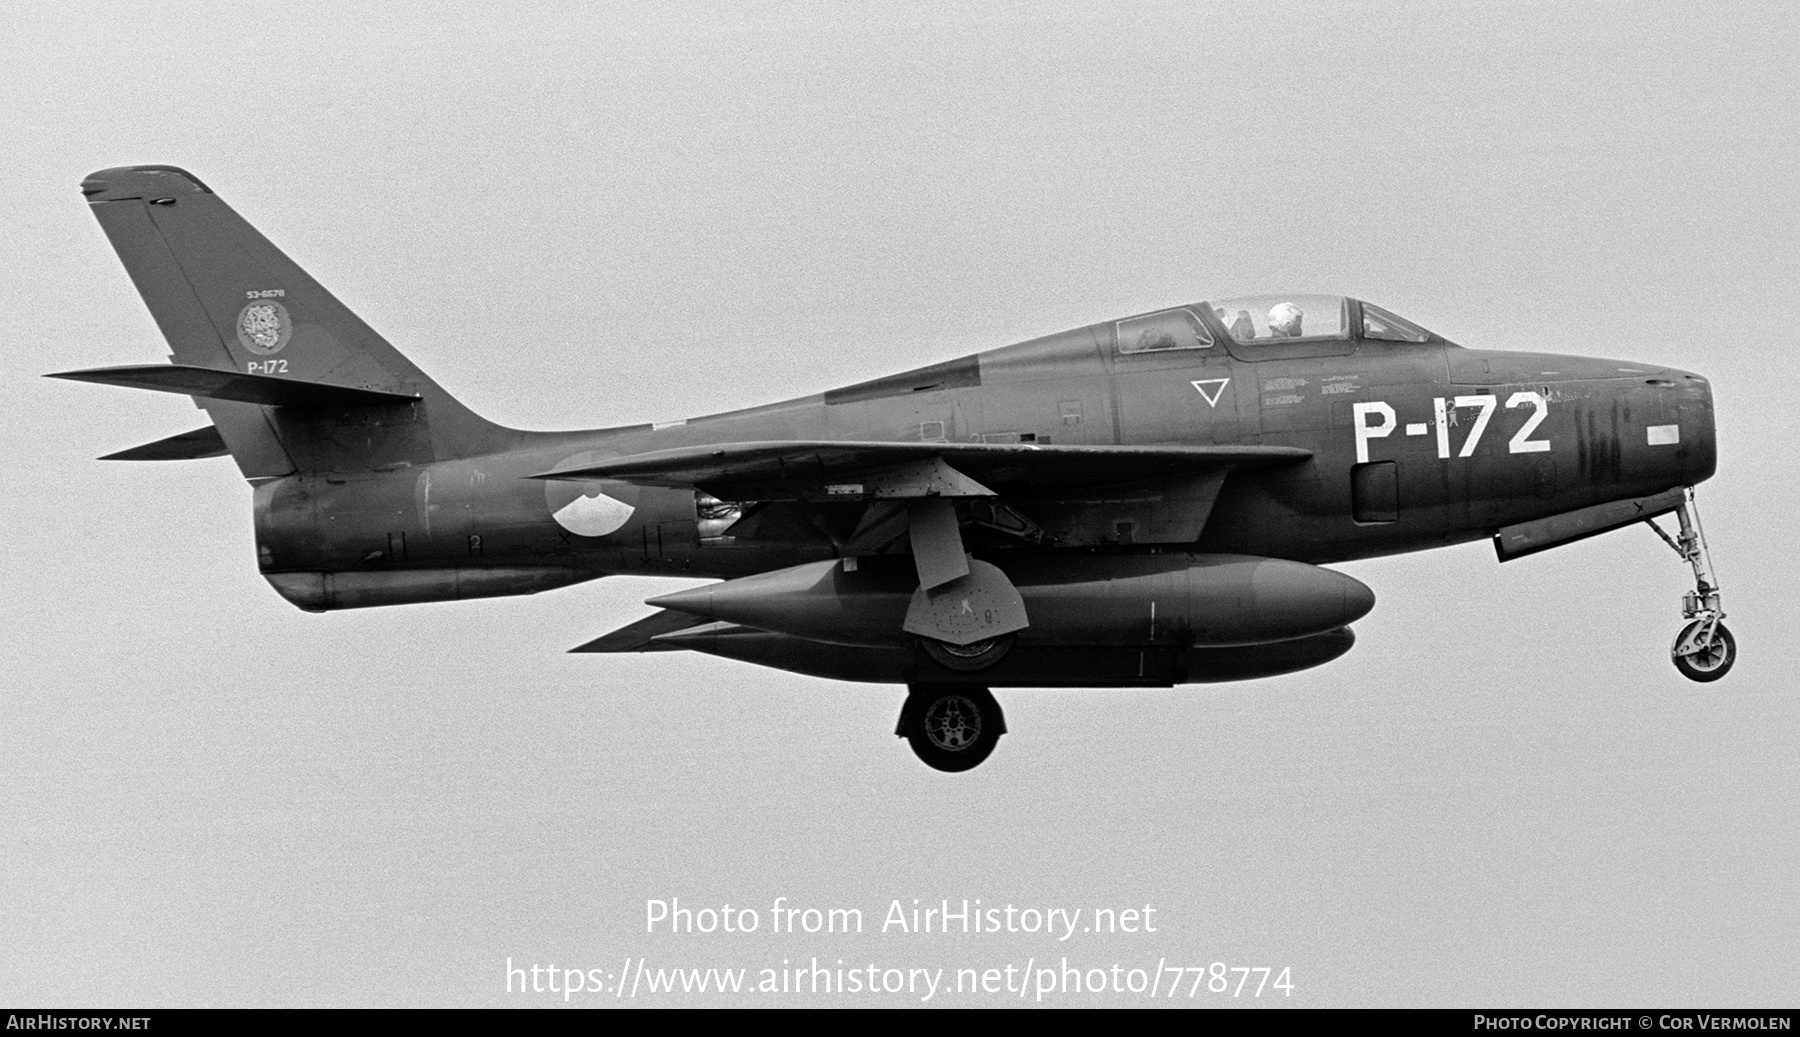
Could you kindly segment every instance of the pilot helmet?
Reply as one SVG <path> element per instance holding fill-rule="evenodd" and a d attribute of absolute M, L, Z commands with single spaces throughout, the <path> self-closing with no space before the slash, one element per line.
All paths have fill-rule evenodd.
<path fill-rule="evenodd" d="M 1295 337 L 1301 335 L 1303 311 L 1291 302 L 1282 302 L 1271 308 L 1268 315 L 1269 328 L 1274 335 L 1285 337 Z"/>

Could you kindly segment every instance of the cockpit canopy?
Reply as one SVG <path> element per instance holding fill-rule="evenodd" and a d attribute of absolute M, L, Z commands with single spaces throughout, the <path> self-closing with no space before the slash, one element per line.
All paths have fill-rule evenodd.
<path fill-rule="evenodd" d="M 1349 354 L 1358 349 L 1357 342 L 1427 343 L 1444 341 L 1419 326 L 1373 304 L 1337 295 L 1288 293 L 1237 297 L 1162 310 L 1114 321 L 1116 350 L 1122 355 L 1208 349 L 1220 343 L 1241 360 L 1273 360 Z"/>
<path fill-rule="evenodd" d="M 1216 318 L 1238 344 L 1275 343 L 1298 340 L 1348 339 L 1355 330 L 1362 339 L 1420 343 L 1430 340 L 1429 332 L 1372 304 L 1355 301 L 1342 296 L 1305 294 L 1268 294 L 1214 301 L 1208 304 Z M 1355 311 L 1360 311 L 1360 329 L 1353 329 Z"/>

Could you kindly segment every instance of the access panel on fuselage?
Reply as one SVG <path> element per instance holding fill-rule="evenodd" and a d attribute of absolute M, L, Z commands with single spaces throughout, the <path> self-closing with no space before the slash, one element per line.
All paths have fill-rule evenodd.
<path fill-rule="evenodd" d="M 1021 343 L 981 355 L 981 386 L 959 390 L 959 440 L 996 443 L 1050 443 L 1066 445 L 1110 444 L 1117 442 L 1117 424 L 1104 361 L 1093 328 L 1082 328 Z"/>
<path fill-rule="evenodd" d="M 1441 345 L 1357 341 L 1352 354 L 1237 360 L 1236 377 L 1255 404 L 1257 437 L 1262 444 L 1300 447 L 1314 452 L 1313 460 L 1303 465 L 1268 470 L 1228 482 L 1202 538 L 1208 549 L 1271 554 L 1325 561 L 1389 552 L 1410 541 L 1435 542 L 1461 525 L 1468 488 L 1467 469 L 1443 465 L 1436 456 L 1438 427 L 1431 402 L 1448 391 Z M 1360 522 L 1354 480 L 1358 464 L 1393 462 L 1392 468 L 1366 469 Z M 1371 433 L 1384 427 L 1391 410 L 1397 423 L 1383 435 Z"/>
<path fill-rule="evenodd" d="M 1183 307 L 1141 315 L 1097 327 L 1096 331 L 1113 370 L 1112 386 L 1120 421 L 1120 442 L 1135 444 L 1169 443 L 1222 444 L 1254 441 L 1255 397 L 1247 394 L 1234 362 L 1208 325 L 1191 309 Z"/>

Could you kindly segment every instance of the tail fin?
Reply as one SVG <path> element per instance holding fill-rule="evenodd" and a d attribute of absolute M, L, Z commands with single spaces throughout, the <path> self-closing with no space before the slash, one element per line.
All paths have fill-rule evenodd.
<path fill-rule="evenodd" d="M 170 166 L 135 166 L 101 170 L 84 179 L 82 191 L 169 344 L 175 365 L 369 390 L 418 400 L 346 407 L 263 404 L 196 394 L 246 478 L 274 477 L 302 470 L 364 470 L 392 464 L 467 457 L 501 448 L 514 439 L 512 431 L 486 421 L 461 405 L 251 226 L 192 174 Z"/>

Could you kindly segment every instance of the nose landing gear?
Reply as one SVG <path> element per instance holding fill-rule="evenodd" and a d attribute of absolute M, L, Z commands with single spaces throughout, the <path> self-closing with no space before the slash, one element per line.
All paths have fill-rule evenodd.
<path fill-rule="evenodd" d="M 1721 604 L 1720 589 L 1712 568 L 1697 510 L 1693 487 L 1687 487 L 1681 507 L 1676 512 L 1680 530 L 1678 537 L 1672 537 L 1653 520 L 1646 520 L 1647 524 L 1693 568 L 1696 589 L 1684 594 L 1682 601 L 1683 616 L 1688 620 L 1676 638 L 1671 650 L 1673 664 L 1685 677 L 1698 682 L 1711 682 L 1721 678 L 1732 668 L 1736 658 L 1735 640 L 1722 622 L 1725 617 Z"/>

